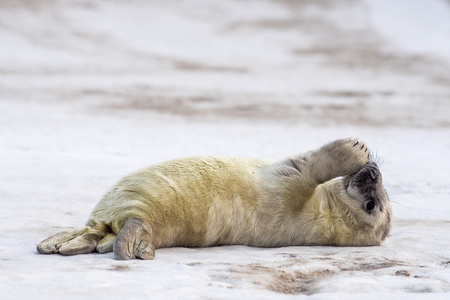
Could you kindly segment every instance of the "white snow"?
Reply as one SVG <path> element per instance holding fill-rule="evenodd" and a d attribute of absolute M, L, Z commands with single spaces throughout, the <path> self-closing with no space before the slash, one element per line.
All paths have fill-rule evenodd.
<path fill-rule="evenodd" d="M 25 1 L 0 2 L 0 290 L 2 299 L 180 299 L 281 299 L 294 298 L 331 299 L 448 299 L 450 295 L 450 185 L 448 181 L 450 166 L 450 17 L 450 2 L 441 0 L 391 1 L 301 1 L 173 1 Z M 154 261 L 117 261 L 112 254 L 92 254 L 69 257 L 37 254 L 35 245 L 55 232 L 83 225 L 102 194 L 119 178 L 138 168 L 173 158 L 194 155 L 232 155 L 277 160 L 291 154 L 310 150 L 331 140 L 350 136 L 362 138 L 379 155 L 385 185 L 393 201 L 394 227 L 389 237 L 380 247 L 348 248 L 326 247 L 289 247 L 269 249 L 235 246 L 194 249 L 180 248 L 158 249 Z"/>
<path fill-rule="evenodd" d="M 375 26 L 382 30 L 391 43 L 411 53 L 427 53 L 440 56 L 446 59 L 450 59 L 450 15 L 449 2 L 440 0 L 420 1 L 397 0 L 389 1 L 380 1 L 370 0 L 369 5 L 372 11 L 371 16 Z"/>

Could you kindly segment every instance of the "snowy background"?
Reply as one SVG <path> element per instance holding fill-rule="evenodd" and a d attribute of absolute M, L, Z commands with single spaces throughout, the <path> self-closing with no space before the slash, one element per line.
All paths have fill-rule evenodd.
<path fill-rule="evenodd" d="M 450 0 L 339 0 L 202 0 L 176 1 L 0 0 L 0 290 L 2 299 L 257 299 L 309 298 L 314 299 L 450 299 Z M 157 250 L 155 261 L 116 261 L 112 253 L 104 255 L 94 254 L 69 257 L 38 255 L 35 245 L 55 232 L 84 225 L 89 214 L 104 192 L 120 177 L 138 168 L 173 158 L 194 155 L 232 155 L 276 160 L 315 148 L 331 140 L 350 136 L 361 138 L 379 155 L 386 188 L 393 202 L 394 226 L 390 236 L 380 247 L 353 248 L 321 247 L 293 247 L 266 249 L 240 246 L 228 246 L 197 249 L 175 248 Z"/>

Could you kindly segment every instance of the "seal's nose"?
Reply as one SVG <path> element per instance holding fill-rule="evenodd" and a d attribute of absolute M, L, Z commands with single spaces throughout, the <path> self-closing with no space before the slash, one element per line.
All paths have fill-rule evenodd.
<path fill-rule="evenodd" d="M 354 185 L 359 186 L 368 184 L 372 184 L 377 182 L 379 178 L 381 173 L 380 172 L 377 165 L 373 162 L 371 162 L 367 164 L 357 172 L 354 176 L 352 181 Z"/>

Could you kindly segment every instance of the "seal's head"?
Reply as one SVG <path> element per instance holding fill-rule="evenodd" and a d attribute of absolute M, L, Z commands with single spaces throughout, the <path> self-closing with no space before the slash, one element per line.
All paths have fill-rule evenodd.
<path fill-rule="evenodd" d="M 359 227 L 363 229 L 364 234 L 358 238 L 358 244 L 369 245 L 379 245 L 385 239 L 389 232 L 391 227 L 391 216 L 392 212 L 390 200 L 386 190 L 383 185 L 381 173 L 375 162 L 369 162 L 356 173 L 345 178 L 346 196 L 344 200 L 352 212 Z"/>

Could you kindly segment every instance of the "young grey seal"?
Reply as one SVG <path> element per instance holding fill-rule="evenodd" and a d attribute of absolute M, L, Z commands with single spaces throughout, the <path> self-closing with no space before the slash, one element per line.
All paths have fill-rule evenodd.
<path fill-rule="evenodd" d="M 37 246 L 37 252 L 44 254 L 58 253 L 68 255 L 94 252 L 104 253 L 113 251 L 117 259 L 153 259 L 157 248 L 181 246 L 186 247 L 202 247 L 218 245 L 245 245 L 261 247 L 273 247 L 301 245 L 369 246 L 380 244 L 388 235 L 391 225 L 391 206 L 378 166 L 371 159 L 370 152 L 364 143 L 356 139 L 340 139 L 327 144 L 316 150 L 290 157 L 272 164 L 263 160 L 228 157 L 195 157 L 173 160 L 139 170 L 123 178 L 108 191 L 95 208 L 84 228 L 65 231 L 49 237 Z"/>

